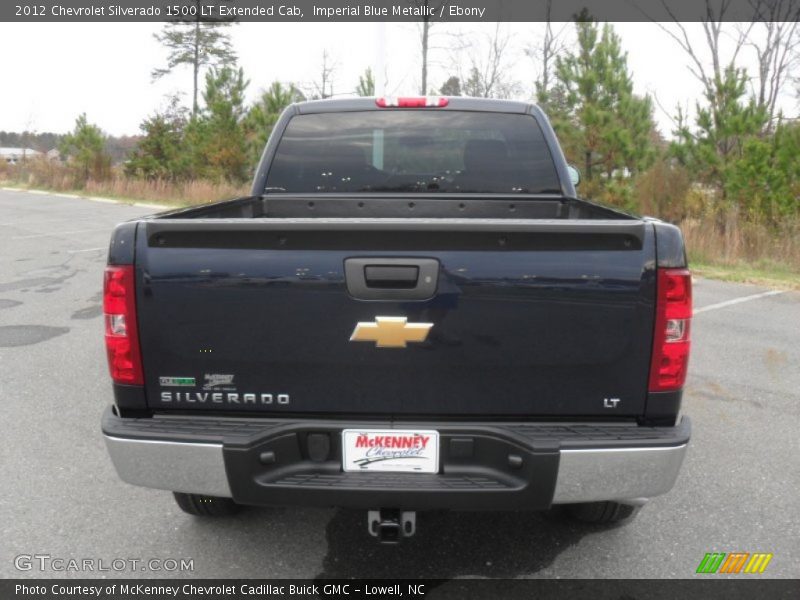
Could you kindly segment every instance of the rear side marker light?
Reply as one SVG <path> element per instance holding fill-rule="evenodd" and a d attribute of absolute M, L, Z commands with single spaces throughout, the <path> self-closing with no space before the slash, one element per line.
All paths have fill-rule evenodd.
<path fill-rule="evenodd" d="M 649 383 L 649 392 L 675 391 L 682 388 L 686 378 L 690 348 L 690 335 L 692 311 L 691 275 L 687 269 L 659 269 L 657 277 L 657 296 L 655 325 Z"/>
<path fill-rule="evenodd" d="M 431 96 L 429 97 L 380 97 L 376 99 L 376 105 L 381 108 L 399 107 L 400 108 L 419 108 L 446 107 L 449 103 L 448 98 L 444 97 Z"/>
<path fill-rule="evenodd" d="M 130 265 L 124 266 L 108 266 L 105 271 L 103 300 L 105 328 L 105 341 L 111 377 L 115 383 L 131 385 L 143 385 L 143 374 L 139 344 L 136 316 L 134 267 Z"/>

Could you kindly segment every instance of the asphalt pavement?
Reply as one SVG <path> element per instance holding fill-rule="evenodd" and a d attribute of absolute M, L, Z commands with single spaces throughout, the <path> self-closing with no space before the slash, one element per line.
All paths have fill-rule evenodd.
<path fill-rule="evenodd" d="M 683 407 L 695 426 L 689 452 L 674 490 L 651 501 L 631 523 L 610 528 L 574 524 L 559 513 L 425 513 L 418 516 L 418 535 L 396 547 L 379 546 L 367 534 L 363 511 L 297 508 L 245 510 L 235 518 L 201 520 L 181 513 L 169 493 L 132 487 L 118 480 L 106 452 L 100 431 L 100 413 L 112 401 L 102 336 L 101 283 L 110 231 L 117 222 L 154 212 L 153 208 L 0 190 L 0 387 L 2 447 L 0 454 L 0 577 L 82 577 L 88 573 L 54 570 L 17 556 L 46 555 L 53 559 L 91 559 L 97 569 L 118 559 L 192 559 L 193 571 L 142 571 L 140 566 L 94 573 L 104 577 L 200 577 L 204 578 L 431 577 L 690 578 L 706 552 L 768 552 L 774 555 L 763 577 L 800 577 L 800 292 L 771 293 L 765 288 L 706 280 L 696 280 L 692 360 Z"/>

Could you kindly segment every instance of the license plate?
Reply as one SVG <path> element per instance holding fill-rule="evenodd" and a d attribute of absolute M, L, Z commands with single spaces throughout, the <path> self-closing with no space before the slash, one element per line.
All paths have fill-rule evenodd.
<path fill-rule="evenodd" d="M 439 435 L 437 431 L 425 430 L 372 430 L 351 429 L 342 431 L 343 455 L 343 471 L 354 472 L 375 471 L 396 472 L 438 473 L 438 466 L 439 452 Z"/>

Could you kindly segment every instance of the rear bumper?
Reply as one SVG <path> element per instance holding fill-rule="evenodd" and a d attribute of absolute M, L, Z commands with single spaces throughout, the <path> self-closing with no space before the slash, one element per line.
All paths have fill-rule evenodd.
<path fill-rule="evenodd" d="M 676 479 L 690 438 L 690 421 L 685 416 L 676 427 L 639 427 L 634 424 L 406 422 L 161 416 L 145 419 L 120 419 L 109 409 L 103 417 L 103 431 L 109 453 L 120 478 L 134 485 L 182 492 L 231 497 L 241 504 L 339 506 L 365 508 L 388 507 L 415 510 L 444 508 L 490 510 L 544 509 L 553 504 L 648 498 L 670 491 Z M 440 433 L 440 473 L 434 475 L 383 473 L 345 473 L 341 471 L 340 431 L 351 428 L 437 429 Z M 309 453 L 309 436 L 328 441 Z"/>

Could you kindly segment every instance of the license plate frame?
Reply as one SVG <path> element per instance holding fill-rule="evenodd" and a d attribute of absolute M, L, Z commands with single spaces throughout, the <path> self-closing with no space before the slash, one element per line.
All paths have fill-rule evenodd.
<path fill-rule="evenodd" d="M 342 467 L 345 472 L 379 472 L 433 474 L 439 473 L 439 432 L 435 430 L 395 429 L 346 429 L 342 431 L 341 441 L 342 445 Z"/>

